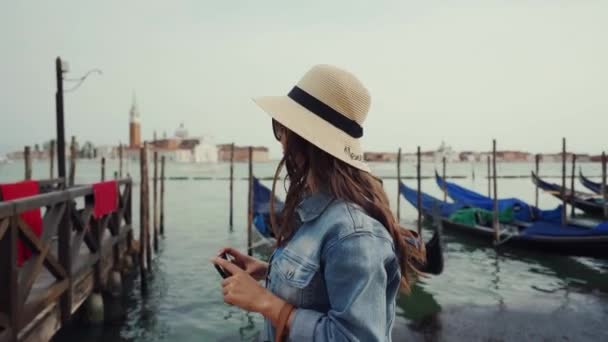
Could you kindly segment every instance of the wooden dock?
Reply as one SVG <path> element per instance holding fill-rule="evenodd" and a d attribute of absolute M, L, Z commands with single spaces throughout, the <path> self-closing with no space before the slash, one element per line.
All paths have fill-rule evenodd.
<path fill-rule="evenodd" d="M 119 188 L 118 209 L 113 213 L 96 219 L 92 216 L 95 203 L 92 185 L 76 186 L 65 189 L 63 180 L 40 181 L 41 195 L 10 201 L 0 202 L 0 342 L 19 341 L 48 341 L 66 323 L 93 292 L 101 293 L 106 289 L 107 280 L 112 271 L 124 270 L 124 258 L 132 253 L 132 180 L 128 178 L 118 180 Z M 24 212 L 41 207 L 43 222 L 43 233 L 39 239 L 19 216 Z M 19 240 L 29 247 L 33 254 L 21 267 L 17 267 L 17 253 Z"/>

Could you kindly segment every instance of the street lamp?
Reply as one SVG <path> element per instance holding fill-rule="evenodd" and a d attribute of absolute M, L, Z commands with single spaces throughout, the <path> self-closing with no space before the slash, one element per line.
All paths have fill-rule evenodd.
<path fill-rule="evenodd" d="M 57 147 L 58 175 L 61 178 L 65 180 L 66 176 L 65 153 L 65 130 L 64 123 L 63 80 L 64 82 L 63 74 L 69 72 L 69 65 L 66 61 L 62 61 L 60 57 L 57 57 L 55 62 L 57 86 L 56 97 L 56 105 Z M 79 82 L 74 86 L 65 92 L 75 91 L 86 79 L 91 73 L 95 73 L 102 74 L 101 70 L 97 69 L 93 69 L 86 73 L 83 77 L 76 79 L 66 79 L 66 81 L 70 81 Z"/>

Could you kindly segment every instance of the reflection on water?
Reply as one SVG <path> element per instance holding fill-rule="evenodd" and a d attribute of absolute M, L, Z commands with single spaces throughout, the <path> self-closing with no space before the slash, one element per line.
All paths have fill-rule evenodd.
<path fill-rule="evenodd" d="M 423 279 L 414 284 L 411 296 L 400 296 L 398 300 L 396 331 L 405 328 L 420 334 L 427 340 L 453 340 L 449 334 L 456 331 L 462 339 L 471 330 L 499 337 L 508 332 L 530 329 L 548 334 L 561 328 L 581 334 L 569 340 L 608 340 L 601 337 L 608 314 L 608 262 L 586 258 L 575 258 L 511 249 L 506 244 L 497 251 L 486 242 L 445 231 L 446 254 L 444 274 Z M 228 233 L 228 183 L 224 180 L 190 181 L 168 181 L 166 185 L 166 237 L 161 244 L 161 255 L 155 258 L 147 298 L 140 298 L 138 278 L 125 281 L 133 288 L 124 296 L 125 320 L 116 324 L 96 328 L 77 325 L 63 331 L 55 340 L 60 341 L 246 341 L 254 339 L 263 324 L 260 315 L 246 313 L 223 303 L 219 284 L 220 278 L 207 260 L 222 246 L 229 245 L 244 249 L 246 242 L 245 226 L 246 222 L 247 184 L 244 180 L 235 182 L 234 233 Z M 167 176 L 227 177 L 229 168 L 226 164 L 207 166 L 167 164 Z M 500 179 L 499 194 L 505 197 L 517 197 L 534 203 L 534 190 L 529 179 Z M 77 182 L 92 182 L 99 176 L 99 162 L 79 161 Z M 474 165 L 477 180 L 463 179 L 458 183 L 486 193 L 485 164 Z M 0 182 L 16 180 L 23 176 L 22 164 L 0 165 Z M 499 173 L 528 175 L 532 165 L 527 164 L 499 164 Z M 562 335 L 538 336 L 506 334 L 506 340 L 523 340 L 564 339 Z M 457 164 L 447 167 L 450 175 L 472 175 L 471 164 Z M 375 164 L 372 169 L 379 175 L 394 175 L 395 164 Z M 274 171 L 274 163 L 254 165 L 257 176 L 271 176 Z M 403 202 L 401 212 L 405 223 L 416 219 L 416 211 Z M 34 161 L 34 177 L 45 178 L 49 165 Z M 389 197 L 394 200 L 397 194 L 396 180 L 386 179 L 384 185 Z M 441 196 L 432 180 L 424 180 L 421 187 L 432 195 Z M 559 174 L 561 164 L 544 164 L 541 169 L 543 174 Z M 553 207 L 558 202 L 549 195 L 541 195 L 541 207 Z M 247 175 L 247 165 L 237 163 L 234 174 L 239 178 Z M 598 165 L 582 164 L 584 174 L 598 174 Z M 415 175 L 414 165 L 403 164 L 403 175 Z M 422 165 L 425 175 L 432 175 L 434 165 Z M 107 165 L 108 174 L 112 174 L 117 165 L 111 159 Z M 138 212 L 139 198 L 134 197 L 134 213 Z M 424 236 L 430 238 L 432 231 L 424 228 Z M 492 328 L 490 322 L 499 322 L 501 326 Z M 474 336 L 466 340 L 488 339 Z M 136 237 L 139 223 L 135 217 Z M 133 168 L 130 173 L 135 176 L 139 174 Z M 415 180 L 407 180 L 408 184 L 415 185 Z"/>

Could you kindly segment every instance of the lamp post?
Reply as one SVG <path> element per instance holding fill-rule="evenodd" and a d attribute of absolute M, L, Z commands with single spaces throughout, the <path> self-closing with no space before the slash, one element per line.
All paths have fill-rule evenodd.
<path fill-rule="evenodd" d="M 57 157 L 58 177 L 65 179 L 66 175 L 65 162 L 65 138 L 64 115 L 63 92 L 63 73 L 68 71 L 68 67 L 67 63 L 62 62 L 61 57 L 56 57 L 56 71 L 57 89 L 55 98 L 56 100 L 56 106 L 57 152 Z"/>
<path fill-rule="evenodd" d="M 66 175 L 65 154 L 65 135 L 64 114 L 64 110 L 63 93 L 64 95 L 63 83 L 64 79 L 63 74 L 69 72 L 69 66 L 67 62 L 63 61 L 58 56 L 55 61 L 57 88 L 55 99 L 56 99 L 56 113 L 57 145 L 58 177 L 65 179 Z M 101 70 L 97 69 L 94 69 L 87 72 L 84 76 L 77 79 L 65 79 L 65 81 L 76 82 L 78 83 L 66 92 L 74 91 L 82 84 L 91 73 L 95 73 L 102 74 Z"/>

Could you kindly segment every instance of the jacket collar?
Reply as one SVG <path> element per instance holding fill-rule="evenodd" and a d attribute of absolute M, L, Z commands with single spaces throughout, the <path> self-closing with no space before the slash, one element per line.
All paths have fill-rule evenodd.
<path fill-rule="evenodd" d="M 335 198 L 331 194 L 326 191 L 322 190 L 311 194 L 306 195 L 297 207 L 296 211 L 302 223 L 311 221 L 315 219 L 320 216 L 333 200 Z"/>

